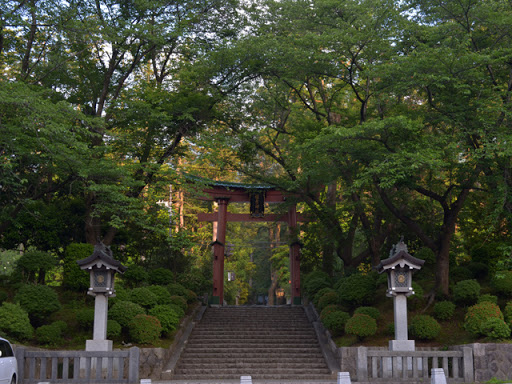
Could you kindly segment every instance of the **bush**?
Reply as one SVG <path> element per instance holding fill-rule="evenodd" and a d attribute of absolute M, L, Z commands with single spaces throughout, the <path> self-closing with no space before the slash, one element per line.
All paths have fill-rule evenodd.
<path fill-rule="evenodd" d="M 1 304 L 8 299 L 8 295 L 7 292 L 3 291 L 0 290 L 0 304 Z"/>
<path fill-rule="evenodd" d="M 107 339 L 111 339 L 112 340 L 116 339 L 121 335 L 122 329 L 121 325 L 116 321 L 108 318 L 107 323 L 107 330 L 106 335 L 107 333 Z"/>
<path fill-rule="evenodd" d="M 326 315 L 332 312 L 338 311 L 342 311 L 342 307 L 340 305 L 330 304 L 332 305 L 328 305 L 321 311 L 320 315 L 320 319 L 323 320 Z"/>
<path fill-rule="evenodd" d="M 51 324 L 53 324 L 58 327 L 59 327 L 62 333 L 65 333 L 67 331 L 68 327 L 68 323 L 62 320 L 58 320 Z"/>
<path fill-rule="evenodd" d="M 149 289 L 145 287 L 136 288 L 132 289 L 129 293 L 129 301 L 137 304 L 144 308 L 148 309 L 154 307 L 157 303 L 158 299 L 156 295 Z"/>
<path fill-rule="evenodd" d="M 174 276 L 173 272 L 167 269 L 162 268 L 158 268 L 153 270 L 149 276 L 149 280 L 150 284 L 155 285 L 165 285 L 163 286 L 170 284 L 174 281 Z"/>
<path fill-rule="evenodd" d="M 490 285 L 494 292 L 507 296 L 512 296 L 512 271 L 497 271 L 491 280 Z"/>
<path fill-rule="evenodd" d="M 57 345 L 61 342 L 62 332 L 61 327 L 57 324 L 53 323 L 48 325 L 44 325 L 36 329 L 36 337 L 39 344 L 52 346 Z"/>
<path fill-rule="evenodd" d="M 181 318 L 180 314 L 175 311 L 170 307 L 166 305 L 157 305 L 149 311 L 149 315 L 156 317 L 160 322 L 162 327 L 162 331 L 168 334 L 176 330 L 179 324 Z"/>
<path fill-rule="evenodd" d="M 375 334 L 377 330 L 377 323 L 375 319 L 368 315 L 361 313 L 356 314 L 347 321 L 345 327 L 345 332 L 348 334 L 354 335 L 361 339 L 365 337 L 371 336 Z"/>
<path fill-rule="evenodd" d="M 486 279 L 489 273 L 489 268 L 487 264 L 479 262 L 477 262 L 471 261 L 467 266 L 467 267 L 472 273 L 472 278 L 479 280 Z"/>
<path fill-rule="evenodd" d="M 171 295 L 167 288 L 165 286 L 157 285 L 152 285 L 147 287 L 156 297 L 158 305 L 169 304 L 171 303 Z"/>
<path fill-rule="evenodd" d="M 475 335 L 482 335 L 482 326 L 485 321 L 489 318 L 497 318 L 503 320 L 504 318 L 502 313 L 499 307 L 495 304 L 488 302 L 481 302 L 483 303 L 476 304 L 469 308 L 465 316 L 464 325 L 465 330 Z"/>
<path fill-rule="evenodd" d="M 147 271 L 141 266 L 137 265 L 130 265 L 126 270 L 122 277 L 123 282 L 126 287 L 135 287 L 145 283 L 145 282 L 149 281 L 149 275 Z"/>
<path fill-rule="evenodd" d="M 327 305 L 338 304 L 340 303 L 340 299 L 338 294 L 336 291 L 332 290 L 324 294 L 319 300 L 317 308 L 320 312 L 324 309 Z"/>
<path fill-rule="evenodd" d="M 187 302 L 185 298 L 181 296 L 171 296 L 171 304 L 173 304 L 180 307 L 184 312 L 187 310 Z"/>
<path fill-rule="evenodd" d="M 490 294 L 485 294 L 478 297 L 477 303 L 486 302 L 490 302 L 496 304 L 498 304 L 498 297 Z"/>
<path fill-rule="evenodd" d="M 344 278 L 337 283 L 336 288 L 342 302 L 353 307 L 372 304 L 374 301 L 376 294 L 376 289 L 375 280 L 373 275 L 354 274 Z"/>
<path fill-rule="evenodd" d="M 424 291 L 422 287 L 417 283 L 416 282 L 412 282 L 412 286 L 414 294 L 409 297 L 408 300 L 410 304 L 411 309 L 417 309 L 424 305 L 425 304 Z"/>
<path fill-rule="evenodd" d="M 23 281 L 27 283 L 34 283 L 45 284 L 45 275 L 57 265 L 57 259 L 51 254 L 47 252 L 35 250 L 29 250 L 18 259 L 16 263 L 16 268 L 18 272 L 20 272 L 23 277 Z"/>
<path fill-rule="evenodd" d="M 162 331 L 162 327 L 159 320 L 153 316 L 143 314 L 139 314 L 130 320 L 128 324 L 128 330 L 130 338 L 133 342 L 144 344 L 149 344 L 154 342 L 159 339 L 160 335 Z"/>
<path fill-rule="evenodd" d="M 76 319 L 79 326 L 81 328 L 85 330 L 89 330 L 93 329 L 94 321 L 94 309 L 90 308 L 82 308 L 84 309 L 77 310 L 76 313 Z"/>
<path fill-rule="evenodd" d="M 175 304 L 171 304 L 167 306 L 174 311 L 179 317 L 180 319 L 185 316 L 185 311 L 179 306 Z"/>
<path fill-rule="evenodd" d="M 138 315 L 145 314 L 145 310 L 138 304 L 127 301 L 119 301 L 112 306 L 108 313 L 109 318 L 116 321 L 123 327 L 127 327 L 130 321 Z"/>
<path fill-rule="evenodd" d="M 512 301 L 511 301 L 507 303 L 503 311 L 504 319 L 506 322 L 512 325 Z"/>
<path fill-rule="evenodd" d="M 376 320 L 378 320 L 380 316 L 380 311 L 376 308 L 374 307 L 365 306 L 361 307 L 358 307 L 354 312 L 354 314 L 365 314 L 375 319 Z"/>
<path fill-rule="evenodd" d="M 418 315 L 413 317 L 409 329 L 412 336 L 419 339 L 424 340 L 428 340 L 435 339 L 439 334 L 441 330 L 440 324 L 432 317 L 428 315 Z"/>
<path fill-rule="evenodd" d="M 197 301 L 197 294 L 193 291 L 189 289 L 186 290 L 186 295 L 187 303 L 191 303 Z"/>
<path fill-rule="evenodd" d="M 474 274 L 473 273 L 468 267 L 464 266 L 457 266 L 450 270 L 450 277 L 451 281 L 455 283 L 461 281 L 470 280 L 474 278 Z"/>
<path fill-rule="evenodd" d="M 84 292 L 89 288 L 90 282 L 90 275 L 87 271 L 81 270 L 77 263 L 78 260 L 84 259 L 92 255 L 94 248 L 91 244 L 79 243 L 72 243 L 66 247 L 63 260 L 63 269 L 62 284 L 66 289 L 78 292 Z"/>
<path fill-rule="evenodd" d="M 487 337 L 494 339 L 504 339 L 509 338 L 511 334 L 511 330 L 508 324 L 505 323 L 502 319 L 496 318 L 488 318 L 482 323 L 481 328 L 481 334 Z"/>
<path fill-rule="evenodd" d="M 344 332 L 346 323 L 350 317 L 349 313 L 342 311 L 334 311 L 327 314 L 323 317 L 322 322 L 327 329 L 329 330 L 333 337 L 341 336 Z"/>
<path fill-rule="evenodd" d="M 321 297 L 325 294 L 329 292 L 336 292 L 335 290 L 329 287 L 325 287 L 327 288 L 323 288 L 316 293 L 313 298 L 313 302 L 316 307 L 318 307 L 318 303 Z"/>
<path fill-rule="evenodd" d="M 0 333 L 15 339 L 22 340 L 30 339 L 33 335 L 34 331 L 29 319 L 28 314 L 25 310 L 18 305 L 12 303 L 4 302 L 0 307 Z"/>
<path fill-rule="evenodd" d="M 434 314 L 435 317 L 439 320 L 450 320 L 453 316 L 455 312 L 456 307 L 454 303 L 449 301 L 442 301 L 435 303 L 433 308 Z"/>
<path fill-rule="evenodd" d="M 306 293 L 309 297 L 314 297 L 316 293 L 320 291 L 322 289 L 331 287 L 330 286 L 330 281 L 320 277 L 316 278 L 308 281 L 307 285 L 304 286 Z"/>
<path fill-rule="evenodd" d="M 459 282 L 454 286 L 453 293 L 453 297 L 456 303 L 464 305 L 470 305 L 475 303 L 480 295 L 480 290 L 481 288 L 479 283 L 475 280 L 464 280 Z"/>
<path fill-rule="evenodd" d="M 36 323 L 40 322 L 47 318 L 51 314 L 57 311 L 61 308 L 57 293 L 50 287 L 42 285 L 23 285 L 15 296 L 15 301 L 20 304 L 22 308 L 26 310 L 31 320 Z"/>

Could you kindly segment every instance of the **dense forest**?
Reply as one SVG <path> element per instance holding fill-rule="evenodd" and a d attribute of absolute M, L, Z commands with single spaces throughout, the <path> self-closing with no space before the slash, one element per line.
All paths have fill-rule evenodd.
<path fill-rule="evenodd" d="M 449 294 L 451 269 L 470 262 L 486 263 L 494 271 L 512 269 L 512 4 L 510 0 L 404 0 L 250 0 L 4 0 L 0 2 L 0 218 L 1 273 L 7 272 L 19 246 L 52 255 L 56 263 L 66 264 L 66 248 L 75 243 L 106 243 L 124 264 L 167 269 L 205 290 L 209 287 L 211 227 L 197 223 L 195 213 L 215 210 L 212 204 L 194 198 L 202 186 L 190 182 L 189 174 L 219 180 L 270 185 L 290 193 L 308 220 L 301 225 L 303 273 L 321 269 L 330 275 L 376 266 L 402 235 L 412 255 L 426 259 L 435 270 L 435 293 Z M 232 225 L 228 237 L 234 246 L 226 270 L 232 269 L 246 281 L 260 273 L 286 282 L 286 231 L 273 223 L 246 227 Z M 227 296 L 248 297 L 248 283 L 239 283 Z M 274 275 L 259 271 L 254 265 L 273 265 Z M 40 283 L 59 278 L 40 275 Z M 264 256 L 268 247 L 274 256 Z"/>

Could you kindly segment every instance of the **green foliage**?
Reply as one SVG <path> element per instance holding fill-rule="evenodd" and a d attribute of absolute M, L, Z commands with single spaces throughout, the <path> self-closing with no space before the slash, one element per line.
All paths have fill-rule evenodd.
<path fill-rule="evenodd" d="M 18 291 L 14 298 L 15 302 L 19 303 L 21 307 L 27 311 L 31 320 L 37 323 L 42 321 L 48 317 L 51 314 L 57 311 L 61 308 L 57 293 L 51 288 L 47 286 L 35 285 L 23 285 Z"/>
<path fill-rule="evenodd" d="M 36 337 L 39 344 L 44 345 L 52 346 L 57 345 L 60 343 L 62 336 L 62 332 L 61 327 L 57 324 L 53 323 L 48 325 L 44 325 L 36 329 Z"/>
<path fill-rule="evenodd" d="M 358 337 L 358 339 L 362 339 L 369 336 L 375 335 L 377 328 L 377 324 L 376 320 L 372 317 L 367 314 L 359 313 L 351 317 L 346 323 L 345 328 L 345 332 L 348 334 L 354 335 Z"/>
<path fill-rule="evenodd" d="M 137 288 L 133 288 L 129 293 L 129 297 L 131 302 L 135 303 L 146 309 L 150 308 L 156 305 L 158 301 L 158 297 L 147 287 L 141 287 Z"/>
<path fill-rule="evenodd" d="M 94 309 L 92 308 L 83 308 L 76 311 L 76 319 L 79 326 L 81 328 L 85 330 L 89 330 L 93 329 L 94 319 Z"/>
<path fill-rule="evenodd" d="M 0 290 L 0 304 L 1 304 L 8 299 L 8 295 L 7 292 Z"/>
<path fill-rule="evenodd" d="M 171 296 L 171 304 L 177 305 L 178 306 L 184 311 L 186 311 L 188 306 L 187 307 L 187 302 L 185 298 L 181 296 Z"/>
<path fill-rule="evenodd" d="M 330 304 L 332 305 L 327 305 L 321 312 L 319 316 L 322 321 L 329 313 L 337 311 L 341 311 L 343 310 L 341 306 L 340 305 Z"/>
<path fill-rule="evenodd" d="M 110 309 L 108 313 L 109 318 L 118 322 L 123 328 L 128 326 L 129 322 L 138 315 L 142 315 L 146 313 L 144 309 L 138 304 L 127 301 L 119 301 L 114 304 Z"/>
<path fill-rule="evenodd" d="M 322 322 L 324 325 L 330 332 L 333 337 L 341 336 L 344 332 L 346 323 L 351 316 L 346 312 L 338 310 L 339 311 L 333 311 L 325 314 L 322 319 Z"/>
<path fill-rule="evenodd" d="M 472 279 L 473 280 L 464 280 L 459 282 L 454 286 L 453 293 L 454 302 L 464 305 L 470 305 L 475 303 L 480 295 L 480 291 L 481 289 L 480 285 L 477 281 Z"/>
<path fill-rule="evenodd" d="M 325 307 L 329 305 L 333 305 L 340 304 L 340 298 L 337 292 L 333 290 L 326 293 L 319 299 L 317 307 L 317 310 L 321 312 Z"/>
<path fill-rule="evenodd" d="M 160 335 L 162 331 L 162 327 L 159 320 L 153 316 L 143 314 L 139 314 L 132 318 L 129 322 L 127 326 L 130 339 L 134 342 L 142 344 L 149 344 L 154 342 L 159 339 Z"/>
<path fill-rule="evenodd" d="M 314 294 L 313 301 L 314 305 L 318 308 L 318 303 L 321 297 L 326 293 L 330 292 L 334 292 L 336 291 L 332 288 L 328 287 L 320 289 L 315 295 Z"/>
<path fill-rule="evenodd" d="M 492 339 L 500 340 L 509 338 L 511 334 L 511 330 L 508 324 L 503 320 L 499 318 L 487 318 L 481 325 L 481 334 Z"/>
<path fill-rule="evenodd" d="M 172 296 L 180 296 L 187 297 L 187 294 L 189 294 L 189 290 L 182 285 L 177 283 L 170 283 L 172 284 L 167 284 L 166 287 L 171 295 Z"/>
<path fill-rule="evenodd" d="M 36 283 L 45 284 L 45 274 L 57 266 L 57 259 L 51 253 L 35 250 L 29 250 L 22 255 L 16 262 L 16 269 L 23 277 L 23 281 L 26 283 Z"/>
<path fill-rule="evenodd" d="M 158 268 L 153 270 L 152 270 L 150 274 L 149 275 L 149 280 L 150 284 L 157 285 L 162 285 L 164 286 L 174 284 L 176 283 L 172 283 L 174 280 L 174 275 L 172 271 L 168 269 L 162 268 Z"/>
<path fill-rule="evenodd" d="M 29 339 L 33 336 L 34 330 L 31 324 L 27 313 L 21 306 L 8 302 L 4 302 L 0 307 L 0 333 L 5 336 L 19 340 L 25 340 Z"/>
<path fill-rule="evenodd" d="M 446 320 L 450 320 L 453 316 L 455 312 L 456 306 L 453 302 L 449 301 L 441 301 L 436 303 L 435 303 L 433 308 L 434 316 L 439 320 L 445 321 Z"/>
<path fill-rule="evenodd" d="M 162 327 L 162 331 L 167 334 L 168 334 L 176 330 L 179 324 L 181 318 L 180 314 L 171 307 L 167 305 L 158 305 L 150 310 L 148 314 L 157 318 L 160 322 Z"/>
<path fill-rule="evenodd" d="M 473 262 L 468 263 L 467 267 L 472 273 L 472 278 L 474 278 L 478 280 L 486 279 L 489 273 L 489 267 L 487 264 L 479 262 L 471 261 Z"/>
<path fill-rule="evenodd" d="M 512 297 L 512 271 L 497 271 L 491 280 L 490 284 L 494 292 L 498 294 L 504 295 L 508 297 Z"/>
<path fill-rule="evenodd" d="M 122 332 L 122 328 L 120 324 L 116 321 L 108 318 L 107 323 L 107 339 L 114 340 L 115 340 L 120 337 Z"/>
<path fill-rule="evenodd" d="M 409 330 L 412 336 L 418 339 L 423 340 L 428 340 L 435 339 L 439 334 L 441 330 L 441 327 L 437 320 L 432 317 L 428 315 L 417 315 L 412 318 Z"/>
<path fill-rule="evenodd" d="M 336 285 L 336 289 L 340 297 L 342 303 L 355 307 L 365 305 L 370 305 L 374 302 L 376 295 L 376 289 L 375 280 L 373 274 L 354 274 L 340 280 Z"/>
<path fill-rule="evenodd" d="M 134 287 L 139 286 L 149 281 L 149 274 L 144 267 L 137 265 L 130 265 L 126 270 L 122 276 L 122 279 L 125 286 L 133 288 Z"/>
<path fill-rule="evenodd" d="M 414 281 L 413 280 L 412 285 L 414 295 L 409 296 L 408 300 L 410 304 L 410 308 L 413 309 L 417 309 L 424 305 L 425 304 L 424 291 L 420 284 Z"/>
<path fill-rule="evenodd" d="M 167 306 L 174 311 L 178 316 L 180 319 L 184 317 L 185 315 L 185 310 L 180 306 L 172 303 Z"/>
<path fill-rule="evenodd" d="M 0 276 L 5 275 L 10 275 L 15 270 L 16 262 L 21 256 L 19 250 L 0 250 Z"/>
<path fill-rule="evenodd" d="M 479 295 L 477 303 L 486 302 L 486 301 L 489 302 L 496 304 L 498 304 L 498 297 L 490 294 L 485 294 L 480 296 Z"/>
<path fill-rule="evenodd" d="M 362 307 L 358 307 L 354 312 L 354 314 L 358 314 L 360 313 L 365 314 L 375 319 L 376 320 L 378 320 L 380 316 L 380 312 L 377 308 L 368 306 L 364 306 Z"/>
<path fill-rule="evenodd" d="M 157 301 L 157 304 L 170 304 L 171 302 L 171 295 L 167 288 L 165 286 L 157 285 L 152 285 L 147 287 L 147 289 L 151 291 L 156 297 Z"/>
<path fill-rule="evenodd" d="M 332 283 L 330 277 L 326 273 L 322 271 L 317 270 L 310 273 L 304 277 L 303 282 L 303 286 L 306 293 L 309 297 L 313 298 L 317 292 L 324 288 L 329 288 Z"/>
<path fill-rule="evenodd" d="M 52 324 L 57 327 L 59 327 L 62 333 L 65 333 L 68 329 L 68 323 L 67 323 L 63 320 L 58 320 L 52 323 Z"/>
<path fill-rule="evenodd" d="M 474 276 L 473 271 L 466 266 L 455 266 L 450 272 L 450 277 L 452 282 L 457 282 L 474 279 Z"/>
<path fill-rule="evenodd" d="M 92 255 L 94 248 L 91 244 L 81 243 L 72 243 L 66 247 L 63 259 L 63 270 L 62 283 L 65 288 L 77 292 L 86 292 L 90 285 L 90 275 L 87 271 L 81 270 L 77 263 L 78 260 L 84 259 Z"/>
<path fill-rule="evenodd" d="M 511 325 L 512 325 L 512 301 L 508 301 L 510 302 L 507 302 L 503 311 L 504 319 L 505 321 Z"/>
<path fill-rule="evenodd" d="M 499 307 L 495 304 L 488 302 L 481 302 L 483 303 L 476 304 L 468 308 L 464 321 L 464 329 L 474 335 L 482 335 L 482 326 L 488 318 L 497 318 L 503 320 L 504 317 Z"/>

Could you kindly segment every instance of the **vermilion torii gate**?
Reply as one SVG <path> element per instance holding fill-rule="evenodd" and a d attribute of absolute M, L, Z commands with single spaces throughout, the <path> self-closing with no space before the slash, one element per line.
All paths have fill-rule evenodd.
<path fill-rule="evenodd" d="M 223 305 L 224 277 L 224 263 L 226 232 L 227 222 L 275 222 L 279 221 L 286 222 L 291 233 L 295 233 L 298 221 L 302 221 L 296 211 L 296 207 L 294 203 L 285 215 L 269 214 L 264 214 L 264 203 L 283 203 L 287 197 L 281 192 L 270 186 L 211 181 L 203 191 L 207 196 L 200 199 L 218 202 L 218 211 L 213 213 L 198 213 L 198 221 L 217 222 L 216 237 L 214 233 L 213 250 L 213 296 L 209 303 L 216 305 Z M 300 241 L 295 241 L 290 246 L 289 258 L 290 262 L 291 290 L 291 302 L 295 305 L 301 304 L 300 283 Z M 249 214 L 230 213 L 227 209 L 230 202 L 243 203 L 250 203 L 251 208 Z"/>

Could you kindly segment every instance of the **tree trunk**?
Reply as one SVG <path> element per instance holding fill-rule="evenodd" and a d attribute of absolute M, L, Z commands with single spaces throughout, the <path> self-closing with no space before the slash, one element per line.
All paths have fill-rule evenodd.
<path fill-rule="evenodd" d="M 436 261 L 437 261 L 436 276 L 436 286 L 440 293 L 446 296 L 449 294 L 449 262 L 450 244 L 453 233 L 450 229 L 441 236 L 439 249 L 438 249 Z"/>
<path fill-rule="evenodd" d="M 333 273 L 334 258 L 335 248 L 334 239 L 329 238 L 328 237 L 323 246 L 322 253 L 322 270 L 332 277 Z M 326 206 L 330 211 L 335 212 L 336 208 L 336 193 L 337 187 L 336 183 L 332 183 L 327 186 L 326 202 Z"/>

